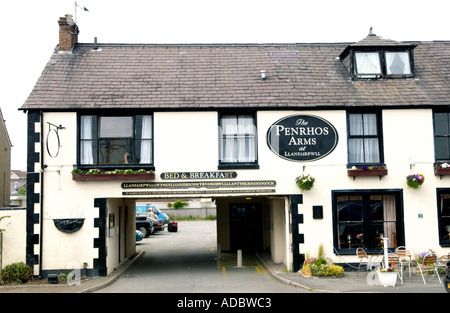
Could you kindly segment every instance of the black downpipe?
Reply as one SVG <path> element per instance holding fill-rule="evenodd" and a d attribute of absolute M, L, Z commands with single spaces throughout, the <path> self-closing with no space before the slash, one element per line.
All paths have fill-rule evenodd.
<path fill-rule="evenodd" d="M 43 132 L 44 128 L 43 113 L 41 110 L 39 113 L 39 115 L 41 123 L 40 127 L 41 147 L 40 152 L 41 156 L 40 187 L 40 241 L 39 264 L 39 275 L 41 276 L 42 275 L 43 245 L 43 217 L 44 209 L 43 211 L 44 203 L 44 168 L 46 167 L 44 164 L 44 136 Z"/>

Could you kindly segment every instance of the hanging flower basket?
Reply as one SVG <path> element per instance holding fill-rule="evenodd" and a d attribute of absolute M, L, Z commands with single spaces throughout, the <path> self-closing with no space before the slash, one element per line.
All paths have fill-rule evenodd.
<path fill-rule="evenodd" d="M 424 182 L 425 178 L 423 174 L 411 174 L 406 177 L 407 181 L 407 185 L 411 188 L 416 189 L 420 187 Z"/>
<path fill-rule="evenodd" d="M 308 174 L 309 175 L 302 175 L 297 177 L 296 179 L 296 183 L 297 185 L 302 191 L 307 190 L 311 190 L 315 182 L 315 178 L 314 178 Z"/>

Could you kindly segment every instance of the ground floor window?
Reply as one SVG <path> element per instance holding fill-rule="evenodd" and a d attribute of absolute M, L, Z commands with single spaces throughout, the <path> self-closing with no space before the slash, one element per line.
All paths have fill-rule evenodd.
<path fill-rule="evenodd" d="M 334 245 L 340 253 L 353 253 L 358 248 L 363 248 L 367 250 L 379 250 L 383 248 L 383 242 L 382 238 L 388 238 L 388 247 L 393 248 L 404 245 L 402 204 L 400 191 L 351 191 L 333 192 Z"/>
<path fill-rule="evenodd" d="M 437 194 L 438 192 L 438 213 L 439 235 L 439 242 L 441 246 L 450 247 L 450 189 L 438 189 Z"/>

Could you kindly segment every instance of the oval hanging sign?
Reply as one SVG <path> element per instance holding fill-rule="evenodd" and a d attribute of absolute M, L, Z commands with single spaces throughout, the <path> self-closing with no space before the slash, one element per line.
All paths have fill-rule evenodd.
<path fill-rule="evenodd" d="M 338 142 L 338 134 L 334 126 L 324 119 L 310 115 L 295 115 L 285 117 L 272 124 L 267 133 L 267 143 L 271 150 L 280 157 L 291 161 L 304 162 L 317 160 L 326 156 L 334 150 Z"/>

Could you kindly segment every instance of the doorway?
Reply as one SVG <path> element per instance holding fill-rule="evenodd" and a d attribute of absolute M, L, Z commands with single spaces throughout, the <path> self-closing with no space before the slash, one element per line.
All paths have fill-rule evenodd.
<path fill-rule="evenodd" d="M 231 251 L 241 250 L 245 252 L 252 252 L 264 249 L 263 248 L 262 219 L 262 208 L 261 203 L 231 203 L 229 207 L 230 217 L 230 247 Z"/>

